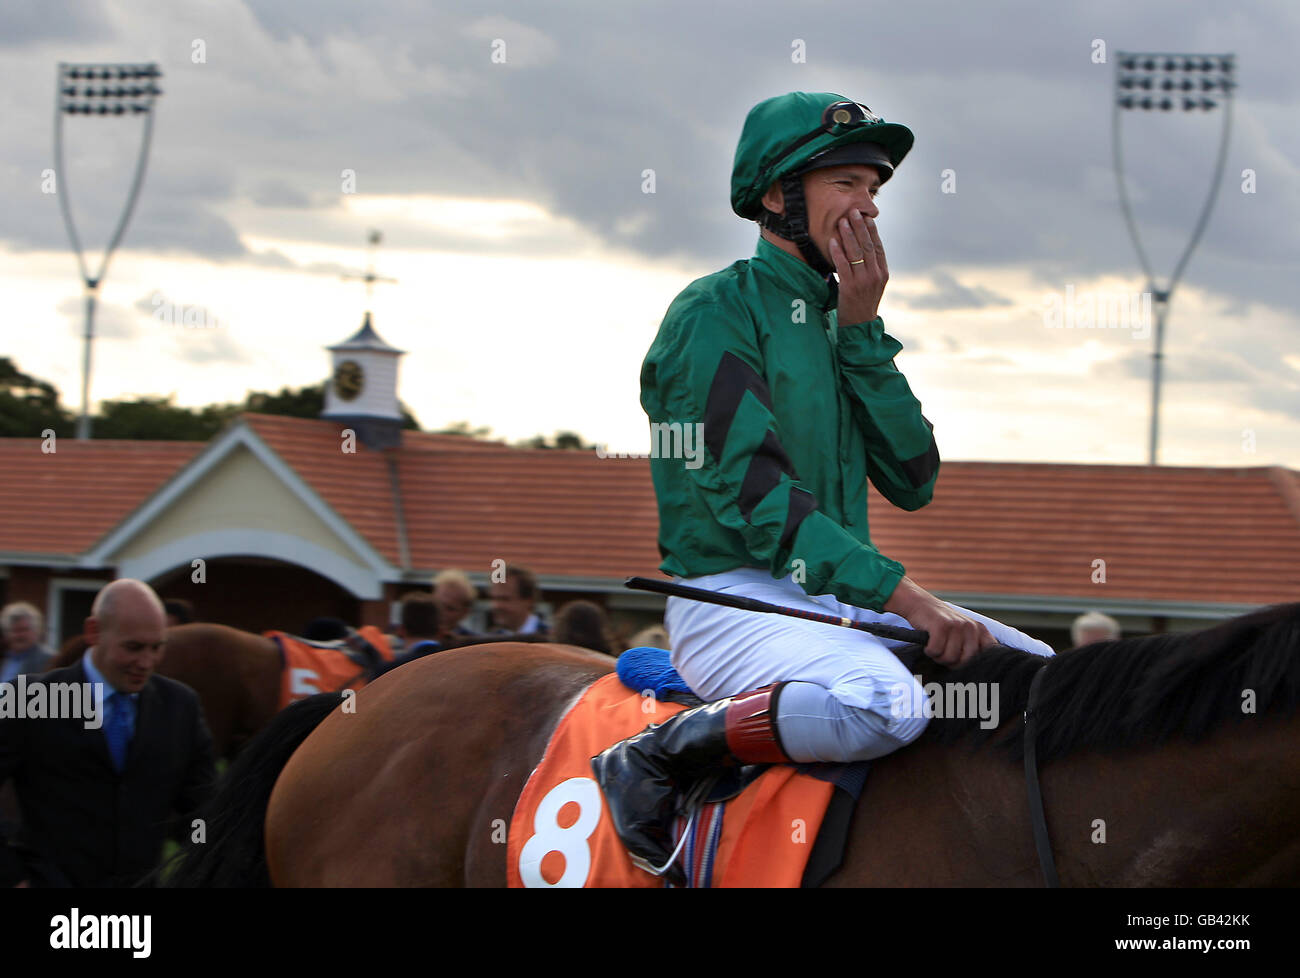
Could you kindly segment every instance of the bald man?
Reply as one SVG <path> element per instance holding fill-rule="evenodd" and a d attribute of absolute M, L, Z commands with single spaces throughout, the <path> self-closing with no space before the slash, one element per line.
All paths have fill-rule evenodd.
<path fill-rule="evenodd" d="M 13 778 L 24 822 L 15 846 L 0 854 L 0 884 L 92 887 L 133 885 L 158 862 L 169 823 L 178 817 L 177 834 L 190 832 L 187 816 L 204 800 L 215 777 L 211 741 L 196 693 L 185 684 L 154 674 L 165 648 L 165 610 L 147 583 L 123 578 L 99 591 L 83 629 L 89 648 L 77 664 L 26 679 L 28 702 L 33 702 L 31 686 L 41 682 L 50 687 L 47 703 L 63 702 L 62 716 L 0 716 L 0 783 Z M 76 696 L 55 696 L 55 683 L 95 692 L 82 701 L 98 703 L 93 717 L 67 715 Z"/>

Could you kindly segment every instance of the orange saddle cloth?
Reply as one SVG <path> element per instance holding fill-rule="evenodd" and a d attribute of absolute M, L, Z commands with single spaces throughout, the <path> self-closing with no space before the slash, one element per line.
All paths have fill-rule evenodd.
<path fill-rule="evenodd" d="M 283 708 L 296 701 L 321 692 L 333 692 L 345 689 L 359 689 L 366 684 L 366 669 L 346 654 L 346 646 L 340 649 L 340 643 L 315 643 L 278 631 L 268 631 L 263 634 L 277 643 L 282 653 L 284 662 L 282 673 L 279 708 Z M 373 626 L 365 626 L 356 632 L 373 646 L 385 661 L 392 661 L 393 655 L 390 645 L 381 631 Z"/>
<path fill-rule="evenodd" d="M 664 887 L 664 880 L 634 866 L 615 830 L 591 767 L 591 759 L 611 745 L 669 717 L 687 707 L 641 695 L 623 685 L 616 674 L 608 674 L 589 687 L 559 722 L 541 761 L 528 780 L 515 807 L 507 837 L 508 885 L 512 887 Z M 799 887 L 835 786 L 789 765 L 776 765 L 765 771 L 732 800 L 702 806 L 678 858 L 691 886 L 742 887 Z M 680 841 L 685 819 L 679 819 L 673 842 Z"/>

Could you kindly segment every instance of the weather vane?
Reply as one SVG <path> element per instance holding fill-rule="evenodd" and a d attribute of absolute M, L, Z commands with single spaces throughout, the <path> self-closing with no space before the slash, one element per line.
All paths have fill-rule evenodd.
<path fill-rule="evenodd" d="M 389 283 L 397 283 L 396 279 L 377 275 L 375 271 L 375 250 L 382 240 L 382 232 L 371 228 L 367 233 L 368 256 L 367 263 L 367 270 L 364 274 L 352 273 L 345 273 L 340 277 L 344 280 L 364 280 L 366 287 L 366 312 L 369 313 L 373 295 L 373 286 L 376 282 Z"/>

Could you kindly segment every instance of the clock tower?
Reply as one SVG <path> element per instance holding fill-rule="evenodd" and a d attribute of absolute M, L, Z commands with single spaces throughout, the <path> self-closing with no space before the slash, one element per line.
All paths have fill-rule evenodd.
<path fill-rule="evenodd" d="M 332 370 L 327 386 L 322 418 L 344 423 L 355 430 L 363 443 L 373 449 L 395 447 L 400 443 L 403 418 L 397 396 L 398 358 L 405 352 L 386 343 L 373 328 L 371 314 L 367 310 L 361 329 L 346 341 L 327 348 L 332 356 Z"/>

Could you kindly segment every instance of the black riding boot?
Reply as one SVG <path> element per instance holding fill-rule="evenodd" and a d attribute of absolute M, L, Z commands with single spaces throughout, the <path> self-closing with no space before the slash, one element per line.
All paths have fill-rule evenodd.
<path fill-rule="evenodd" d="M 719 768 L 756 763 L 770 764 L 790 761 L 780 743 L 775 721 L 777 699 L 784 682 L 680 712 L 607 749 L 591 761 L 594 773 L 603 792 L 614 825 L 634 864 L 652 873 L 668 862 L 673 850 L 671 831 L 677 798 L 702 777 Z M 663 874 L 676 885 L 683 885 L 686 880 L 675 864 Z"/>

